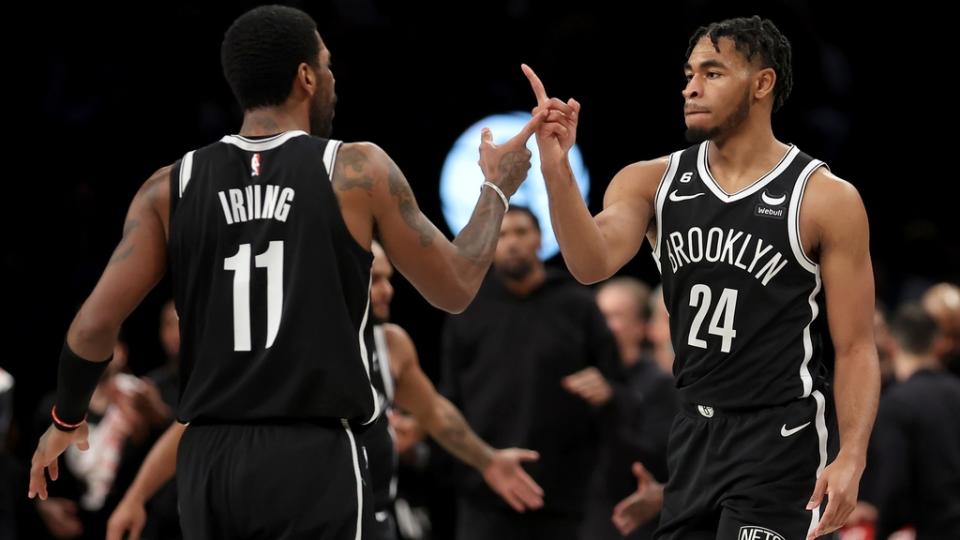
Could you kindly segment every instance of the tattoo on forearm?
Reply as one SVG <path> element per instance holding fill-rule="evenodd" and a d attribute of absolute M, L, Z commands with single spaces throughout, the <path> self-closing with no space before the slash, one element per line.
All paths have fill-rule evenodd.
<path fill-rule="evenodd" d="M 435 436 L 436 440 L 459 459 L 475 467 L 481 467 L 484 463 L 487 447 L 485 443 L 473 432 L 462 415 L 455 407 L 448 405 L 442 413 L 443 427 Z"/>
<path fill-rule="evenodd" d="M 107 264 L 110 265 L 124 260 L 130 256 L 134 249 L 134 245 L 128 245 L 130 242 L 130 235 L 140 224 L 139 220 L 135 219 L 129 219 L 124 226 L 123 235 L 111 258 Z"/>
<path fill-rule="evenodd" d="M 491 191 L 485 189 L 468 224 L 457 237 L 454 242 L 463 257 L 479 267 L 486 268 L 491 261 L 499 236 L 501 220 L 497 218 L 502 215 L 503 207 L 499 198 Z M 510 194 L 514 193 L 524 179 L 530 167 L 530 152 L 525 149 L 505 153 L 499 160 L 497 167 L 501 189 Z"/>
<path fill-rule="evenodd" d="M 476 265 L 486 267 L 492 258 L 500 234 L 500 221 L 497 217 L 498 213 L 502 213 L 503 209 L 502 203 L 497 195 L 487 188 L 483 190 L 482 195 L 469 222 L 456 238 L 454 242 L 462 256 Z"/>
<path fill-rule="evenodd" d="M 370 192 L 374 186 L 374 179 L 367 174 L 366 170 L 367 158 L 364 152 L 359 149 L 347 147 L 340 150 L 336 161 L 332 180 L 334 187 L 341 192 L 357 188 Z"/>
<path fill-rule="evenodd" d="M 509 194 L 513 194 L 525 178 L 530 167 L 529 151 L 525 149 L 509 152 L 502 156 L 497 166 L 498 171 L 502 180 L 501 188 Z"/>
<path fill-rule="evenodd" d="M 408 183 L 397 166 L 391 161 L 389 165 L 389 178 L 390 193 L 396 200 L 404 222 L 419 235 L 421 247 L 428 247 L 433 243 L 435 230 L 429 222 L 420 212 Z"/>

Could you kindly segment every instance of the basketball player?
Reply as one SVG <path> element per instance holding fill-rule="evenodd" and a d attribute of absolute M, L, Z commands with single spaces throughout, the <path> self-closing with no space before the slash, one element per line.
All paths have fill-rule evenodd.
<path fill-rule="evenodd" d="M 413 342 L 401 327 L 383 322 L 389 318 L 389 305 L 393 295 L 390 279 L 394 271 L 381 246 L 374 241 L 370 302 L 371 312 L 376 322 L 365 330 L 366 342 L 370 355 L 371 380 L 383 408 L 395 403 L 412 414 L 423 428 L 448 451 L 480 472 L 489 486 L 518 512 L 540 508 L 543 503 L 543 491 L 521 466 L 521 462 L 537 460 L 537 452 L 515 448 L 494 450 L 477 436 L 454 405 L 438 393 L 421 369 Z M 183 433 L 183 425 L 174 425 L 154 447 L 132 485 L 109 520 L 107 540 L 122 540 L 127 532 L 129 540 L 138 539 L 146 521 L 144 505 L 175 473 L 177 445 Z M 369 461 L 374 523 L 363 533 L 366 540 L 388 540 L 397 538 L 392 510 L 395 494 L 396 454 L 386 415 L 382 414 L 371 426 L 361 432 L 358 442 L 362 445 L 364 459 Z"/>
<path fill-rule="evenodd" d="M 493 449 L 472 430 L 457 407 L 439 393 L 421 369 L 414 344 L 408 334 L 396 324 L 387 323 L 393 291 L 390 281 L 394 269 L 378 243 L 374 242 L 371 293 L 371 312 L 376 323 L 370 333 L 371 349 L 377 351 L 371 357 L 371 379 L 386 409 L 393 404 L 410 413 L 420 426 L 450 453 L 479 472 L 488 486 L 516 511 L 536 510 L 543 506 L 543 490 L 522 468 L 521 463 L 538 459 L 537 452 L 517 448 Z M 364 431 L 361 439 L 369 457 L 376 523 L 370 539 L 387 540 L 395 538 L 391 509 L 395 498 L 395 446 L 387 425 L 387 418 L 384 414 L 371 428 Z"/>
<path fill-rule="evenodd" d="M 687 137 L 695 145 L 662 158 L 630 164 L 614 177 L 606 193 L 603 212 L 591 217 L 577 189 L 566 156 L 575 140 L 580 104 L 548 98 L 536 74 L 524 67 L 539 102 L 535 112 L 550 110 L 549 119 L 536 133 L 556 232 L 567 266 L 582 283 L 607 279 L 636 254 L 646 236 L 661 272 L 676 358 L 674 372 L 683 405 L 673 424 L 669 449 L 669 477 L 657 538 L 788 539 L 822 536 L 842 526 L 854 506 L 879 392 L 878 362 L 872 334 L 874 295 L 866 213 L 857 191 L 817 160 L 775 138 L 770 117 L 788 98 L 792 85 L 790 44 L 771 21 L 755 17 L 727 20 L 701 28 L 692 36 L 684 69 L 688 83 L 683 91 Z M 837 353 L 833 381 L 820 356 L 824 314 Z M 835 443 L 828 427 L 834 415 L 828 396 L 832 386 L 839 425 L 839 453 L 831 460 L 827 450 Z"/>
<path fill-rule="evenodd" d="M 87 448 L 85 413 L 91 391 L 106 365 L 121 323 L 170 267 L 182 337 L 179 422 L 188 424 L 178 450 L 177 481 L 184 538 L 361 538 L 362 521 L 372 517 L 353 429 L 378 417 L 380 407 L 370 383 L 363 332 L 367 322 L 371 237 L 376 227 L 393 262 L 432 304 L 449 311 L 461 311 L 472 300 L 491 262 L 507 200 L 526 176 L 530 156 L 524 144 L 542 118 L 533 119 L 519 135 L 497 147 L 489 130 L 483 132 L 479 162 L 486 178 L 472 220 L 452 243 L 419 211 L 406 179 L 385 151 L 370 143 L 344 144 L 328 139 L 336 100 L 329 53 L 309 16 L 291 7 L 263 6 L 241 15 L 226 32 L 221 51 L 224 74 L 245 113 L 240 133 L 189 153 L 147 180 L 132 201 L 121 240 L 99 282 L 71 324 L 60 359 L 58 393 L 52 425 L 41 438 L 32 462 L 29 496 L 47 497 L 45 471 L 57 478 L 57 458 L 69 444 Z"/>

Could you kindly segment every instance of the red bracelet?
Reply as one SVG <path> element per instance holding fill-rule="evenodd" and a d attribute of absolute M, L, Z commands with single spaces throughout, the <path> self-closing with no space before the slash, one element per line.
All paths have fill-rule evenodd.
<path fill-rule="evenodd" d="M 73 431 L 79 428 L 86 420 L 86 414 L 83 418 L 79 423 L 72 424 L 65 422 L 58 417 L 56 413 L 56 406 L 54 405 L 51 411 L 51 415 L 55 426 L 62 431 Z"/>

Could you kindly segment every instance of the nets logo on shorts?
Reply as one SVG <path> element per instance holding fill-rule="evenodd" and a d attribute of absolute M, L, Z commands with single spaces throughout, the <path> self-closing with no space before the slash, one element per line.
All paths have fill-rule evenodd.
<path fill-rule="evenodd" d="M 757 526 L 744 526 L 739 529 L 737 540 L 785 540 L 781 534 L 766 528 Z"/>

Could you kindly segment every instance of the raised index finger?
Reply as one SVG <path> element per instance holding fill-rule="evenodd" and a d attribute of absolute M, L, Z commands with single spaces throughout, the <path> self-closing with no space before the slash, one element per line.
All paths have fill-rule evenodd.
<path fill-rule="evenodd" d="M 548 98 L 544 86 L 539 78 L 531 68 L 525 64 L 521 65 L 522 70 L 530 82 L 532 88 L 537 100 L 538 105 L 542 105 L 548 101 Z"/>

